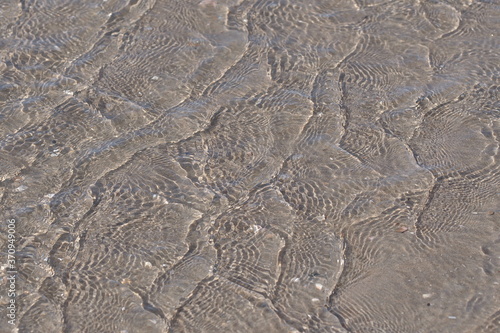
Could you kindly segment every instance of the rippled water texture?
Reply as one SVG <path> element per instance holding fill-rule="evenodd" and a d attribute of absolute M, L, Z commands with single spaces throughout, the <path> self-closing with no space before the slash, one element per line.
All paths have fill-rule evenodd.
<path fill-rule="evenodd" d="M 0 3 L 0 190 L 2 214 L 0 245 L 2 254 L 0 332 L 16 332 L 7 322 L 7 219 L 17 219 L 17 332 L 58 333 L 137 333 L 402 332 L 500 332 L 500 230 L 498 153 L 500 132 L 500 3 L 495 0 L 306 0 L 73 0 L 5 0 Z"/>

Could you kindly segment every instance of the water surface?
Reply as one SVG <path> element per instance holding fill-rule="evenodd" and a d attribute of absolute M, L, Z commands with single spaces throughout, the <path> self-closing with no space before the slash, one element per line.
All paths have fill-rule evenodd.
<path fill-rule="evenodd" d="M 17 220 L 17 328 L 7 323 L 7 276 L 2 269 L 1 332 L 79 333 L 232 332 L 393 332 L 397 333 L 500 332 L 500 249 L 499 198 L 500 170 L 498 155 L 500 131 L 500 5 L 499 1 L 315 0 L 306 1 L 232 0 L 56 0 L 8 1 L 0 3 L 0 188 L 2 215 Z M 3 223 L 0 243 L 4 257 L 7 252 L 7 223 Z"/>

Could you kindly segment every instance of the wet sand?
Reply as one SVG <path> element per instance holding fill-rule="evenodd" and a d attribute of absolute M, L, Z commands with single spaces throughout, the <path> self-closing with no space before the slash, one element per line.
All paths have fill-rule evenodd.
<path fill-rule="evenodd" d="M 7 1 L 0 3 L 0 192 L 3 221 L 0 225 L 0 332 L 74 333 L 317 332 L 471 333 L 500 331 L 500 216 L 498 151 L 500 132 L 500 4 L 496 1 L 262 0 L 171 0 Z"/>

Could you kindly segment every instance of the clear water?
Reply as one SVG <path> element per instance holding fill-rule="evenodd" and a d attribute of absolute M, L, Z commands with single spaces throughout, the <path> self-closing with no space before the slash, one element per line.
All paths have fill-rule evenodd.
<path fill-rule="evenodd" d="M 5 1 L 0 3 L 0 188 L 2 216 L 0 244 L 2 254 L 0 332 L 77 333 L 236 332 L 500 332 L 500 232 L 498 151 L 500 132 L 500 5 L 498 1 L 317 0 L 299 1 L 163 0 Z M 7 323 L 7 219 L 16 219 L 17 310 L 15 326 Z"/>

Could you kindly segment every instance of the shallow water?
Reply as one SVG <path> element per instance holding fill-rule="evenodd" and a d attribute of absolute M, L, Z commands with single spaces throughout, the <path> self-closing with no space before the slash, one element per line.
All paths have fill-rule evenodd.
<path fill-rule="evenodd" d="M 0 4 L 0 192 L 3 219 L 0 241 L 2 252 L 0 332 L 114 332 L 119 333 L 152 332 L 500 332 L 500 249 L 499 198 L 500 170 L 498 159 L 500 128 L 500 2 L 493 0 L 393 1 L 371 0 L 305 1 L 233 0 L 169 0 L 5 1 Z M 8 322 L 8 223 L 16 220 L 16 325 Z"/>

